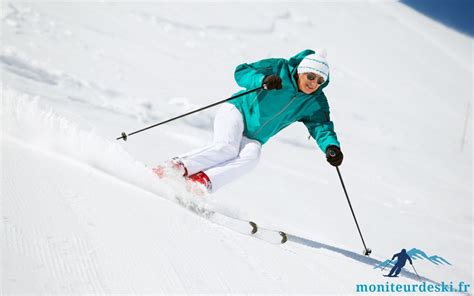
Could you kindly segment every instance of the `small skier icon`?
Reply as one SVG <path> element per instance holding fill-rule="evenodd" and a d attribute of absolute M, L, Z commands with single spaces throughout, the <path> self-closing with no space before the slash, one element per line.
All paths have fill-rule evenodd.
<path fill-rule="evenodd" d="M 408 254 L 407 254 L 405 249 L 402 249 L 400 253 L 394 254 L 391 260 L 393 261 L 396 258 L 398 258 L 396 263 L 387 276 L 390 277 L 397 277 L 401 270 L 405 265 L 407 260 L 411 263 L 409 264 L 413 266 L 413 265 L 412 261 Z"/>

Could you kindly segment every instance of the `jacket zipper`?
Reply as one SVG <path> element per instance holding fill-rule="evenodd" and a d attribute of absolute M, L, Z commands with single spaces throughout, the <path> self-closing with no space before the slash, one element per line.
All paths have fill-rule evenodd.
<path fill-rule="evenodd" d="M 258 98 L 262 92 L 262 90 L 259 90 L 256 95 L 254 99 L 252 101 L 250 105 L 249 104 L 250 107 L 253 106 L 254 103 Z"/>
<path fill-rule="evenodd" d="M 264 123 L 253 135 L 255 137 L 259 134 L 264 127 L 273 120 L 286 110 L 296 98 L 297 96 L 297 94 L 295 94 L 291 100 L 287 104 L 284 108 L 283 108 L 276 114 L 271 118 Z"/>

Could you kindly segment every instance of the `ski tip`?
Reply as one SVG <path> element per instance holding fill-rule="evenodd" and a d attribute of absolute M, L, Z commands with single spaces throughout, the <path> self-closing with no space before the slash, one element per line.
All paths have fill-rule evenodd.
<path fill-rule="evenodd" d="M 249 221 L 249 225 L 250 224 L 252 228 L 251 233 L 252 235 L 256 233 L 258 230 L 257 224 L 251 221 Z"/>
<path fill-rule="evenodd" d="M 283 232 L 279 232 L 279 234 L 280 234 L 282 238 L 281 237 L 281 242 L 283 245 L 286 241 L 287 243 L 288 238 L 287 234 Z"/>

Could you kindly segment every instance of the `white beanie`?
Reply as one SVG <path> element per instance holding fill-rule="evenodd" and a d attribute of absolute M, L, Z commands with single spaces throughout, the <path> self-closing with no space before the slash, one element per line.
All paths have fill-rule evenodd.
<path fill-rule="evenodd" d="M 329 75 L 329 66 L 326 59 L 326 50 L 322 49 L 318 49 L 314 54 L 307 55 L 300 63 L 297 68 L 298 74 L 306 73 L 308 72 L 312 72 L 322 76 L 326 82 Z"/>

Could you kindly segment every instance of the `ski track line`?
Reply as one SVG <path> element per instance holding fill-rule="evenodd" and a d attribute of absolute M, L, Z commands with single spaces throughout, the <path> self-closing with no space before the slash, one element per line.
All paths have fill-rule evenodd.
<path fill-rule="evenodd" d="M 304 266 L 315 274 L 319 274 L 322 265 L 325 267 L 324 276 L 328 278 L 338 278 L 338 282 L 343 286 L 342 283 L 351 284 L 353 283 L 353 276 L 344 273 L 339 272 L 333 268 L 334 261 L 330 263 L 323 260 L 319 260 L 318 256 L 322 256 L 325 258 L 331 257 L 331 260 L 343 261 L 347 264 L 343 255 L 335 254 L 328 250 L 319 252 L 315 254 L 311 247 L 303 245 L 298 244 L 290 240 L 286 243 L 289 245 L 284 248 L 289 252 L 299 254 L 299 256 L 295 256 L 298 261 L 300 265 Z M 302 253 L 312 254 L 309 256 L 305 256 L 301 258 Z M 345 292 L 342 289 L 340 292 L 341 293 Z M 297 249 L 300 252 L 296 252 Z M 350 286 L 349 284 L 344 286 Z M 289 248 L 291 245 L 291 249 Z"/>
<path fill-rule="evenodd" d="M 238 254 L 250 269 L 259 274 L 264 278 L 258 281 L 269 278 L 273 280 L 277 280 L 278 276 L 269 274 L 271 273 L 268 270 L 261 267 L 263 266 L 256 257 L 252 256 L 246 251 L 241 246 L 245 244 L 245 242 L 241 243 L 241 239 L 235 239 L 235 235 L 240 236 L 240 238 L 244 239 L 248 238 L 248 235 L 243 234 L 233 231 L 225 231 L 226 227 L 213 223 L 215 226 L 225 239 L 220 240 L 227 246 L 227 248 L 234 251 L 232 252 Z M 271 293 L 279 294 L 283 294 L 285 292 L 279 285 L 277 291 L 271 291 Z M 260 241 L 261 243 L 270 244 L 266 242 Z M 268 291 L 261 291 L 262 294 Z M 244 293 L 251 293 L 248 291 Z M 258 241 L 258 239 L 252 238 L 254 239 Z M 270 247 L 274 247 L 271 244 Z"/>
<path fill-rule="evenodd" d="M 44 206 L 37 206 L 43 202 L 48 206 L 49 200 L 41 201 L 32 199 L 30 207 L 38 207 L 32 210 L 26 207 L 19 212 L 15 208 L 16 203 L 24 201 L 20 194 L 14 194 L 18 198 L 13 199 L 9 199 L 7 193 L 4 203 L 4 217 L 8 217 L 4 227 L 6 235 L 6 240 L 5 245 L 12 251 L 19 255 L 33 259 L 36 265 L 35 269 L 44 271 L 49 277 L 55 279 L 57 283 L 63 281 L 59 291 L 54 292 L 67 293 L 71 293 L 78 290 L 84 292 L 104 292 L 103 286 L 99 277 L 98 266 L 95 256 L 91 256 L 90 250 L 92 249 L 88 237 L 84 234 L 84 238 L 75 236 L 63 236 L 53 235 L 48 232 L 56 222 L 53 217 L 42 216 L 32 225 L 22 220 L 24 215 L 32 211 L 40 211 Z M 10 216 L 16 218 L 21 225 L 29 225 L 29 228 L 23 229 L 18 229 L 13 218 L 10 222 Z M 64 205 L 61 201 L 55 200 L 56 210 L 61 211 Z M 11 139 L 6 139 L 6 141 L 2 140 L 2 146 L 5 145 L 19 144 L 10 142 Z M 11 179 L 20 180 L 25 180 L 24 176 L 17 176 L 15 179 L 12 175 Z M 17 159 L 15 164 L 21 163 L 24 159 Z M 9 207 L 13 204 L 12 211 Z M 34 273 L 36 270 L 30 271 Z M 7 147 L 7 150 L 12 148 Z"/>
<path fill-rule="evenodd" d="M 152 232 L 147 243 L 149 245 L 144 247 L 145 249 L 136 250 L 133 242 L 137 241 L 132 237 L 128 237 L 132 242 L 131 244 L 123 244 L 120 249 L 119 257 L 123 258 L 127 258 L 127 261 L 132 263 L 126 267 L 128 271 L 115 274 L 113 284 L 110 284 L 109 292 L 120 292 L 127 291 L 127 293 L 167 293 L 171 291 L 180 292 L 185 292 L 182 287 L 186 287 L 168 254 L 172 250 L 162 243 L 159 234 L 156 235 Z M 80 198 L 85 202 L 78 202 L 74 207 L 81 217 L 86 217 L 80 220 L 87 225 L 96 223 L 90 214 L 95 210 L 91 207 L 95 204 L 98 211 L 102 211 L 104 206 L 98 201 L 94 201 L 89 198 Z M 165 277 L 165 281 L 169 290 L 150 290 L 148 283 L 153 282 L 152 278 L 154 273 L 158 272 L 153 266 L 169 266 L 173 269 L 162 273 Z M 138 223 L 155 223 L 145 213 L 144 218 L 139 218 Z M 96 247 L 102 250 L 111 248 L 99 240 Z M 118 221 L 117 228 L 120 229 L 124 227 L 128 227 L 127 223 Z M 103 263 L 109 266 L 116 256 L 111 256 Z M 134 278 L 134 274 L 139 272 L 148 276 L 145 278 Z M 117 282 L 126 284 L 122 286 L 116 284 Z M 117 217 L 112 217 L 112 219 L 117 219 Z M 129 217 L 122 217 L 126 219 Z"/>
<path fill-rule="evenodd" d="M 33 259 L 36 263 L 32 273 L 42 270 L 58 282 L 68 280 L 61 286 L 61 290 L 56 292 L 64 292 L 71 293 L 77 290 L 77 285 L 84 286 L 80 291 L 85 292 L 104 292 L 103 288 L 97 272 L 98 266 L 95 259 L 91 258 L 90 247 L 87 240 L 73 236 L 74 237 L 60 237 L 56 238 L 52 237 L 40 230 L 42 228 L 47 229 L 43 221 L 37 221 L 33 229 L 29 230 L 30 234 L 25 234 L 18 230 L 16 226 L 10 222 L 4 223 L 5 242 L 5 246 L 10 250 L 21 256 Z"/>
<path fill-rule="evenodd" d="M 94 281 L 93 275 L 100 274 L 97 269 L 98 263 L 89 261 L 87 257 L 91 248 L 84 242 L 78 243 L 78 238 L 62 238 L 56 238 L 46 239 L 39 243 L 34 243 L 34 251 L 30 251 L 22 252 L 27 254 L 31 257 L 38 258 L 44 264 L 51 276 L 58 282 L 64 281 L 64 274 L 73 273 L 80 283 L 87 282 L 92 282 L 92 288 L 84 290 L 84 292 L 103 292 L 109 290 L 104 287 L 101 280 Z M 78 160 L 60 153 L 54 152 L 26 143 L 5 133 L 4 139 L 25 148 L 55 157 L 82 167 L 130 187 L 152 195 L 154 197 L 159 197 L 161 201 L 165 201 L 178 203 L 158 195 L 145 189 L 109 174 Z M 244 261 L 250 264 L 253 270 L 257 271 L 265 278 L 271 278 L 267 270 L 261 270 L 257 261 L 240 248 L 231 248 L 234 253 L 240 254 Z M 131 259 L 135 262 L 134 267 L 140 266 L 139 262 L 146 262 L 150 256 L 143 257 L 143 254 L 137 254 L 132 250 L 128 250 L 124 255 Z M 175 272 L 176 276 L 186 291 L 191 291 L 196 287 L 186 279 L 190 278 L 196 278 L 195 274 L 191 277 L 182 275 Z M 83 213 L 88 211 L 86 207 L 78 211 L 78 205 L 81 201 L 77 201 L 69 207 L 79 213 L 78 217 L 82 224 L 86 224 L 90 223 Z M 230 287 L 225 279 L 216 274 L 211 280 L 204 270 L 198 276 L 206 282 L 206 278 L 213 281 L 219 280 L 223 287 Z M 209 225 L 215 225 L 220 233 L 226 233 L 227 237 L 233 240 L 236 234 L 231 230 L 205 219 L 209 222 Z M 63 284 L 60 291 L 55 292 L 69 293 L 78 292 L 74 288 L 74 282 L 69 281 Z M 198 264 L 195 257 L 183 252 L 181 255 L 185 260 L 186 264 Z M 67 255 L 72 252 L 76 252 L 81 254 L 76 258 L 72 258 L 72 263 L 65 262 L 62 258 Z M 14 249 L 20 249 L 31 246 L 31 243 L 24 239 L 24 236 L 20 236 L 21 242 Z M 200 215 L 185 208 L 178 204 L 180 209 L 184 211 L 200 216 Z M 88 275 L 81 274 L 81 269 L 93 269 Z M 36 237 L 48 237 L 40 230 L 36 232 Z M 39 229 L 48 229 L 43 222 L 37 224 Z M 135 292 L 135 287 L 126 286 L 126 290 Z M 160 241 L 156 239 L 153 244 L 160 245 Z M 185 266 L 181 266 L 180 270 L 186 270 Z M 232 246 L 230 242 L 225 242 L 228 246 Z M 17 238 L 8 241 L 18 241 Z M 58 205 L 63 203 L 55 201 Z M 172 268 L 177 268 L 180 264 L 177 265 Z M 64 198 L 67 200 L 71 198 Z"/>
<path fill-rule="evenodd" d="M 75 236 L 55 236 L 47 234 L 53 222 L 49 218 L 36 221 L 32 227 L 34 235 L 30 238 L 17 231 L 13 232 L 6 226 L 7 238 L 6 243 L 12 250 L 16 250 L 18 254 L 32 258 L 44 267 L 42 272 L 47 274 L 57 283 L 63 283 L 60 288 L 51 291 L 51 287 L 43 286 L 43 289 L 57 293 L 102 293 L 106 291 L 127 291 L 131 293 L 137 293 L 133 283 L 117 287 L 116 283 L 130 283 L 126 273 L 119 273 L 114 285 L 111 290 L 104 287 L 95 250 L 101 246 L 99 241 L 93 249 L 88 239 Z M 64 199 L 57 199 L 41 207 L 45 208 L 56 206 L 56 211 L 60 211 L 57 208 L 69 207 L 76 215 L 78 222 L 87 228 L 95 222 L 88 213 L 92 209 L 82 204 L 89 199 L 76 196 L 72 198 L 63 195 Z M 4 142 L 11 141 L 23 148 L 32 150 L 38 153 L 45 153 L 49 156 L 55 157 L 95 172 L 103 176 L 111 177 L 103 172 L 60 154 L 39 149 L 7 135 Z M 131 270 L 143 267 L 148 268 L 149 256 L 144 253 L 138 253 L 129 246 L 120 249 L 122 256 L 128 257 L 132 263 Z M 110 264 L 112 257 L 104 257 L 111 259 L 102 263 Z M 13 216 L 18 216 L 18 211 L 14 211 Z M 84 233 L 85 238 L 89 238 L 88 233 Z M 174 276 L 180 277 L 175 271 Z M 64 201 L 70 201 L 65 206 Z M 21 225 L 28 225 L 24 221 Z M 170 282 L 177 282 L 173 278 Z M 126 181 L 123 185 L 129 185 Z M 42 202 L 48 203 L 48 199 Z M 168 260 L 171 266 L 172 261 Z M 160 245 L 157 240 L 156 245 Z M 149 250 L 151 254 L 154 250 Z M 172 278 L 172 273 L 168 279 Z M 71 199 L 75 200 L 72 204 Z M 22 180 L 25 178 L 16 178 Z M 138 189 L 134 186 L 134 190 Z"/>
<path fill-rule="evenodd" d="M 143 192 L 171 203 L 180 205 L 174 200 L 165 197 L 148 189 L 139 186 L 126 180 L 112 174 L 107 171 L 101 169 L 94 166 L 90 164 L 58 151 L 50 150 L 43 147 L 38 146 L 30 144 L 21 139 L 15 137 L 6 133 L 2 134 L 3 139 L 8 139 L 13 142 L 26 148 L 36 151 L 71 162 L 77 165 L 87 169 L 107 178 L 109 178 L 119 182 L 122 184 L 132 188 L 138 189 Z M 167 186 L 165 182 L 162 182 L 161 186 Z M 180 207 L 184 210 L 188 210 L 185 207 Z"/>
<path fill-rule="evenodd" d="M 90 260 L 88 256 L 90 248 L 83 240 L 74 237 L 61 241 L 55 241 L 45 244 L 35 244 L 35 251 L 30 253 L 36 253 L 49 268 L 55 279 L 63 279 L 63 275 L 69 273 L 75 274 L 79 280 L 79 283 L 69 282 L 62 286 L 62 292 L 71 292 L 75 291 L 75 286 L 90 282 L 90 288 L 85 291 L 105 291 L 100 280 L 94 281 L 99 273 L 97 269 L 98 264 Z M 237 246 L 230 243 L 230 240 L 234 242 L 236 233 L 226 228 L 214 223 L 209 223 L 216 225 L 219 232 L 229 239 L 223 241 L 233 253 L 237 253 L 250 268 L 262 276 L 262 279 L 269 279 L 278 282 L 280 276 L 261 266 L 265 266 L 259 258 L 252 256 L 241 247 L 241 243 Z M 106 176 L 144 192 L 157 196 L 157 194 L 106 173 L 94 167 L 70 157 L 44 150 L 27 144 L 8 135 L 7 139 L 16 142 L 24 147 L 59 157 L 93 171 L 101 175 Z M 135 263 L 134 267 L 141 266 L 140 262 L 146 262 L 149 256 L 143 257 L 143 254 L 137 254 L 130 249 L 127 255 Z M 180 283 L 187 291 L 191 291 L 193 287 L 187 280 L 188 277 L 181 274 L 176 274 Z M 312 265 L 299 258 L 301 257 L 295 250 L 291 251 L 300 263 L 311 271 L 317 271 Z M 68 258 L 71 264 L 60 259 L 63 254 L 69 252 L 81 254 L 76 258 Z M 194 257 L 185 252 L 181 254 L 187 264 L 198 264 Z M 224 279 L 217 276 L 214 280 L 217 278 L 222 287 L 229 287 Z M 77 217 L 82 217 L 81 221 L 86 224 L 88 223 L 87 218 L 80 214 Z M 204 280 L 207 275 L 203 272 L 199 274 Z M 154 239 L 153 244 L 159 245 L 160 241 Z M 279 285 L 278 292 L 284 292 L 283 288 Z M 162 197 L 158 195 L 161 200 L 172 201 Z M 82 271 L 91 269 L 91 271 L 82 274 Z M 135 290 L 135 287 L 126 287 L 130 290 Z M 82 212 L 88 212 L 87 208 L 83 208 Z M 45 235 L 41 232 L 38 232 L 37 236 Z M 77 207 L 78 202 L 76 206 L 72 205 L 71 208 Z"/>

